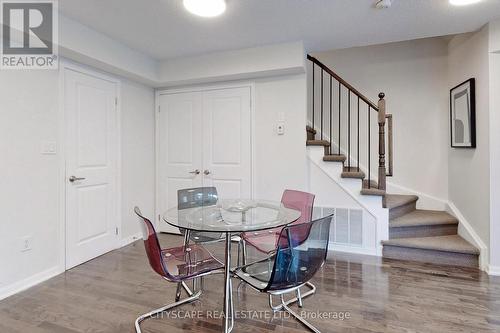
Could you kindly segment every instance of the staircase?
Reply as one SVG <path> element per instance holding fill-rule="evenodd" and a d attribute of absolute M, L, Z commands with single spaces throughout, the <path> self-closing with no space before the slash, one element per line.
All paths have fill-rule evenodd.
<path fill-rule="evenodd" d="M 312 114 L 308 115 L 310 123 L 306 128 L 307 138 L 306 146 L 324 147 L 323 163 L 342 163 L 341 178 L 359 180 L 361 196 L 382 196 L 382 205 L 389 210 L 389 239 L 382 241 L 383 249 L 382 253 L 385 258 L 470 267 L 478 267 L 479 250 L 458 235 L 459 220 L 446 212 L 416 209 L 418 197 L 413 195 L 399 195 L 386 193 L 386 177 L 391 177 L 393 172 L 392 115 L 385 113 L 385 94 L 380 93 L 378 104 L 372 102 L 316 58 L 308 55 L 308 59 L 312 64 Z M 373 173 L 374 160 L 378 160 L 377 171 Z M 387 169 L 386 162 L 386 151 L 389 164 Z"/>

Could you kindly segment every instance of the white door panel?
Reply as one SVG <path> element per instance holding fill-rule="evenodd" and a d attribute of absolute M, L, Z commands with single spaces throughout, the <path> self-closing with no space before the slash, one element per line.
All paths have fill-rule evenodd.
<path fill-rule="evenodd" d="M 251 123 L 250 88 L 244 88 L 237 88 L 208 91 L 203 93 L 203 142 L 204 146 L 203 169 L 209 171 L 208 175 L 204 175 L 204 186 L 216 186 L 221 197 L 251 198 Z"/>
<path fill-rule="evenodd" d="M 180 93 L 180 94 L 160 95 L 160 111 L 159 120 L 160 124 L 159 143 L 159 163 L 160 199 L 160 213 L 177 205 L 177 191 L 181 189 L 202 186 L 201 167 L 202 163 L 201 128 L 201 110 L 202 104 L 200 93 Z M 160 220 L 158 226 L 159 231 L 174 233 L 179 233 L 178 229 L 171 226 Z M 194 173 L 198 169 L 198 174 Z"/>
<path fill-rule="evenodd" d="M 68 269 L 115 249 L 118 243 L 117 228 L 117 151 L 118 147 L 117 118 L 115 101 L 117 94 L 117 84 L 109 81 L 65 68 L 64 76 L 65 84 L 65 96 L 66 134 L 67 140 L 66 155 L 66 268 Z M 69 181 L 71 175 L 82 179 L 73 182 Z"/>
<path fill-rule="evenodd" d="M 159 100 L 160 109 L 158 142 L 159 192 L 159 213 L 177 205 L 177 191 L 180 189 L 205 186 L 216 186 L 220 197 L 233 198 L 238 197 L 251 198 L 251 123 L 250 88 L 230 88 L 225 89 L 177 93 L 160 95 Z M 178 233 L 177 229 L 160 220 L 158 229 L 163 232 Z M 197 170 L 201 173 L 192 173 Z"/>

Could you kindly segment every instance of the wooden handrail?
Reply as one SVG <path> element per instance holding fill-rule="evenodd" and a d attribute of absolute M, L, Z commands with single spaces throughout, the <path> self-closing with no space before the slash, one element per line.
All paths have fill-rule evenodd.
<path fill-rule="evenodd" d="M 344 86 L 353 93 L 366 103 L 373 109 L 376 111 L 379 111 L 379 107 L 365 96 L 358 91 L 358 90 L 348 83 L 342 78 L 328 67 L 316 58 L 308 54 L 307 59 L 311 61 L 333 77 Z"/>

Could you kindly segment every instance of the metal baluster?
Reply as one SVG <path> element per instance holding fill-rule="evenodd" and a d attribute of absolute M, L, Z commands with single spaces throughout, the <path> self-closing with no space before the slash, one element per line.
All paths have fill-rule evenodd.
<path fill-rule="evenodd" d="M 351 125 L 351 92 L 352 91 L 348 90 L 348 166 L 350 172 L 351 170 Z"/>
<path fill-rule="evenodd" d="M 330 75 L 330 115 L 329 119 L 330 131 L 330 140 L 329 153 L 331 156 L 332 152 L 333 139 L 332 130 L 333 117 L 332 110 L 332 93 L 333 89 L 332 84 L 332 76 Z"/>
<path fill-rule="evenodd" d="M 370 128 L 371 119 L 370 114 L 371 116 L 371 107 L 372 106 L 368 105 L 368 187 L 370 190 L 371 186 L 371 126 Z"/>
<path fill-rule="evenodd" d="M 324 71 L 325 70 L 321 69 L 321 92 L 320 96 L 321 106 L 321 117 L 320 115 L 321 123 L 321 127 L 320 125 L 321 133 L 321 140 L 323 140 L 323 115 L 324 101 L 323 97 L 324 89 L 323 85 L 324 83 L 324 76 L 323 78 Z"/>
<path fill-rule="evenodd" d="M 338 144 L 338 153 L 340 156 L 341 152 L 341 83 L 339 80 L 339 104 L 338 127 L 338 139 L 339 137 Z"/>
<path fill-rule="evenodd" d="M 314 123 L 316 122 L 314 120 L 315 116 L 315 64 L 313 61 L 312 74 L 312 129 L 315 129 Z"/>
<path fill-rule="evenodd" d="M 360 98 L 358 95 L 357 114 L 357 170 L 359 173 L 360 169 L 360 127 Z"/>

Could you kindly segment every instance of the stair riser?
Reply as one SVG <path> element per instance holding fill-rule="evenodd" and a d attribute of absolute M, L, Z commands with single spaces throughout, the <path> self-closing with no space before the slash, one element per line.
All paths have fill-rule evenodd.
<path fill-rule="evenodd" d="M 407 204 L 396 208 L 390 209 L 389 216 L 390 219 L 392 219 L 403 216 L 404 215 L 416 210 L 416 202 L 412 202 L 412 203 Z"/>
<path fill-rule="evenodd" d="M 457 225 L 435 225 L 431 226 L 424 226 L 404 227 L 390 228 L 389 233 L 390 239 L 401 238 L 429 237 L 438 236 L 456 235 L 458 227 Z"/>
<path fill-rule="evenodd" d="M 315 140 L 315 134 L 310 132 L 307 132 L 307 140 Z"/>
<path fill-rule="evenodd" d="M 431 263 L 435 264 L 468 267 L 473 267 L 477 268 L 479 264 L 478 255 L 457 253 L 440 251 L 429 250 L 409 248 L 400 247 L 384 245 L 383 250 L 383 256 L 384 258 Z"/>

